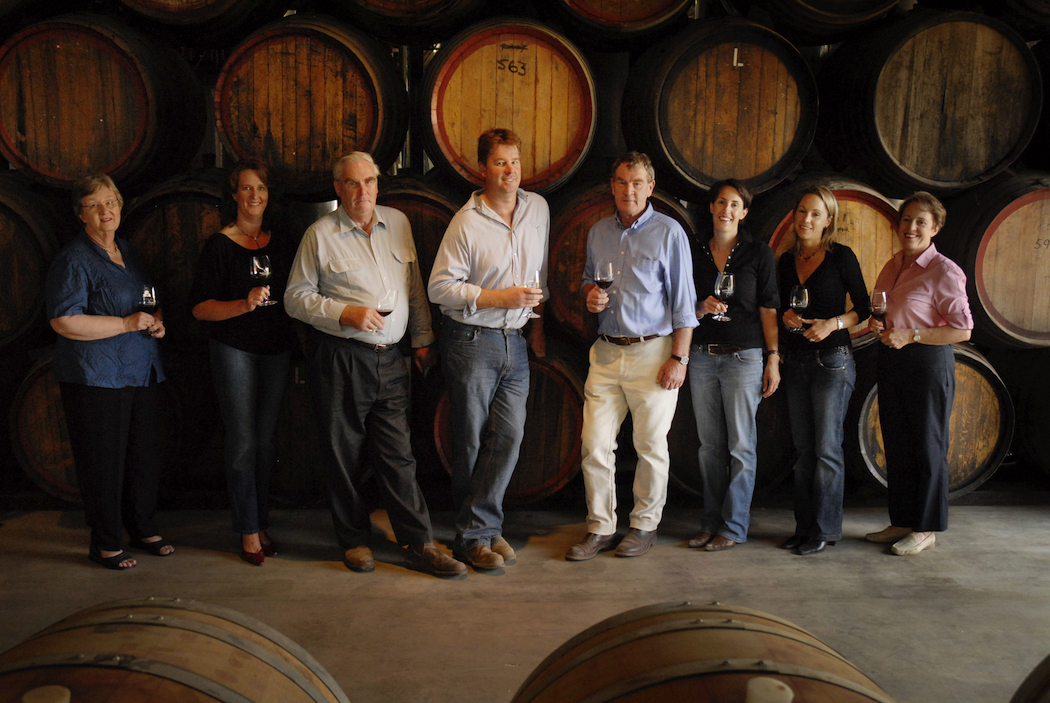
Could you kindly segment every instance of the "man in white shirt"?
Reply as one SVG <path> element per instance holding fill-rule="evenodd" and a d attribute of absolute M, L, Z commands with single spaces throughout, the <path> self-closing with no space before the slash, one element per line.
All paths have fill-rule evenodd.
<path fill-rule="evenodd" d="M 397 344 L 408 330 L 417 366 L 424 371 L 433 364 L 431 320 L 409 222 L 402 212 L 376 204 L 379 170 L 370 155 L 356 151 L 339 159 L 333 167 L 334 184 L 341 206 L 316 222 L 306 231 L 294 261 L 284 299 L 289 315 L 310 325 L 307 341 L 310 387 L 317 406 L 327 456 L 329 493 L 336 535 L 345 552 L 344 564 L 357 573 L 374 571 L 374 559 L 368 544 L 370 533 L 370 509 L 356 488 L 372 468 L 399 545 L 407 545 L 406 566 L 442 577 L 464 576 L 466 568 L 434 546 L 428 509 L 417 482 L 408 421 L 410 369 Z M 371 441 L 377 461 L 374 466 L 362 466 L 361 454 L 367 440 Z M 378 302 L 392 291 L 397 296 L 389 310 Z"/>

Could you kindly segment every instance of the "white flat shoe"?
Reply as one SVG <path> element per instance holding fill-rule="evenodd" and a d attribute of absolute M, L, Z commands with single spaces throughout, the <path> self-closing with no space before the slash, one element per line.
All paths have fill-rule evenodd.
<path fill-rule="evenodd" d="M 902 556 L 910 556 L 918 554 L 922 551 L 935 545 L 936 541 L 935 534 L 931 532 L 920 539 L 914 532 L 892 545 L 891 550 L 894 554 Z"/>
<path fill-rule="evenodd" d="M 889 544 L 897 542 L 913 532 L 908 528 L 890 526 L 880 531 L 866 534 L 865 539 L 867 541 L 876 543 Z"/>

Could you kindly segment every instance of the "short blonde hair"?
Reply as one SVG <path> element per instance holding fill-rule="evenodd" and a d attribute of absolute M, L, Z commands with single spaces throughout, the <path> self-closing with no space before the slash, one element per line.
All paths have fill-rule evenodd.
<path fill-rule="evenodd" d="M 90 174 L 79 177 L 72 185 L 71 195 L 74 213 L 79 214 L 82 208 L 81 201 L 105 187 L 110 188 L 116 196 L 121 208 L 125 205 L 122 195 L 112 179 L 107 174 Z"/>

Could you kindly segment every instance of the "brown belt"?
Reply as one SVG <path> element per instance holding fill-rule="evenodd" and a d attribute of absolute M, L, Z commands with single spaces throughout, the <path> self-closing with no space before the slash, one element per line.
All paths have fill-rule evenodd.
<path fill-rule="evenodd" d="M 658 337 L 661 335 L 652 335 L 641 337 L 613 337 L 605 335 L 600 335 L 601 339 L 609 343 L 620 346 L 625 346 L 650 340 Z"/>
<path fill-rule="evenodd" d="M 698 345 L 701 351 L 709 354 L 716 355 L 732 354 L 741 351 L 742 347 L 730 344 L 715 344 L 702 344 Z"/>

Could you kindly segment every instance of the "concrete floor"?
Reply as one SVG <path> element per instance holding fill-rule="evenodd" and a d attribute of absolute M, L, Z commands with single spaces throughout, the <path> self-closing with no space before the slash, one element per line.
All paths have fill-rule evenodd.
<path fill-rule="evenodd" d="M 104 601 L 149 596 L 177 596 L 231 608 L 263 621 L 304 647 L 332 674 L 352 702 L 506 702 L 538 663 L 572 636 L 606 618 L 635 607 L 669 601 L 714 601 L 766 611 L 802 626 L 842 654 L 901 703 L 1007 702 L 1028 673 L 1050 652 L 1050 533 L 1046 506 L 952 506 L 951 528 L 933 549 L 913 558 L 894 557 L 861 540 L 864 533 L 886 526 L 884 508 L 847 509 L 844 540 L 823 554 L 802 558 L 774 548 L 794 525 L 789 509 L 756 508 L 749 542 L 725 553 L 709 554 L 686 549 L 684 542 L 694 531 L 693 514 L 681 506 L 668 509 L 655 550 L 638 559 L 616 559 L 609 553 L 585 563 L 566 563 L 562 554 L 584 531 L 580 514 L 554 511 L 509 512 L 504 532 L 518 552 L 518 563 L 499 576 L 471 572 L 465 580 L 448 582 L 406 570 L 392 542 L 384 513 L 376 513 L 378 567 L 374 574 L 354 574 L 343 568 L 325 510 L 291 510 L 274 513 L 271 532 L 283 550 L 262 568 L 249 567 L 236 557 L 226 511 L 180 511 L 161 514 L 164 533 L 179 548 L 174 558 L 139 557 L 139 566 L 126 574 L 104 570 L 86 560 L 88 534 L 80 512 L 0 512 L 0 652 L 73 612 Z M 435 515 L 439 540 L 451 538 L 449 514 Z"/>

